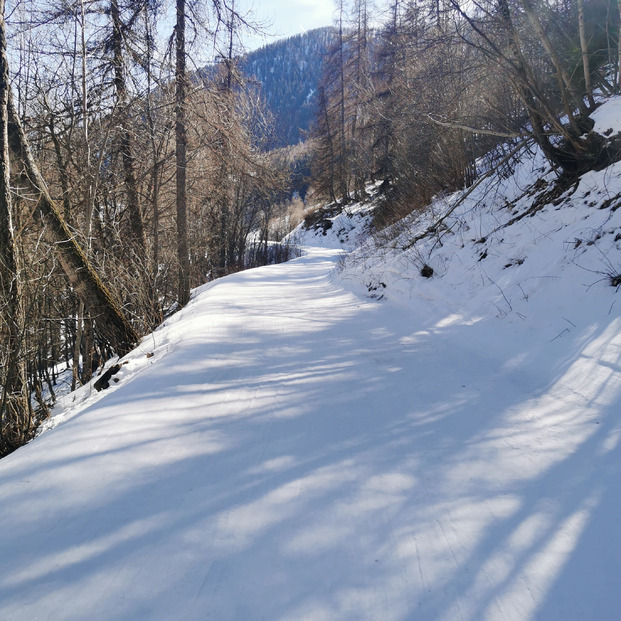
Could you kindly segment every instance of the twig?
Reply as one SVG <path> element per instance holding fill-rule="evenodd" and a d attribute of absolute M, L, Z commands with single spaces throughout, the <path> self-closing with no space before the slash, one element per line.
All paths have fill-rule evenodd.
<path fill-rule="evenodd" d="M 551 342 L 552 342 L 561 337 L 565 332 L 569 332 L 570 331 L 569 328 L 565 328 L 565 329 L 550 341 Z"/>

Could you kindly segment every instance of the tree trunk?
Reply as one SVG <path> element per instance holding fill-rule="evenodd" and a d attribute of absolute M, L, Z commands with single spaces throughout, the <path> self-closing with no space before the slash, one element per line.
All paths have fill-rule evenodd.
<path fill-rule="evenodd" d="M 10 169 L 8 135 L 8 104 L 10 96 L 8 64 L 6 50 L 6 36 L 4 16 L 5 2 L 0 0 L 0 297 L 0 301 L 4 304 L 3 313 L 4 325 L 0 324 L 0 335 L 4 335 L 4 367 L 0 376 L 0 455 L 6 454 L 17 448 L 26 442 L 29 436 L 31 424 L 30 410 L 27 389 L 26 369 L 22 349 L 25 321 L 20 279 L 14 241 L 12 215 L 12 204 L 10 190 Z"/>
<path fill-rule="evenodd" d="M 46 107 L 49 111 L 48 120 L 48 130 L 54 147 L 54 151 L 56 159 L 56 163 L 60 179 L 62 192 L 63 214 L 64 218 L 70 218 L 71 212 L 70 191 L 69 176 L 66 162 L 62 156 L 62 150 L 60 141 L 56 131 L 54 114 L 45 100 Z"/>
<path fill-rule="evenodd" d="M 73 348 L 72 377 L 71 392 L 75 391 L 78 385 L 82 385 L 82 381 L 80 371 L 80 356 L 82 343 L 84 320 L 84 302 L 80 300 L 78 312 L 76 318 L 76 336 Z"/>
<path fill-rule="evenodd" d="M 621 0 L 617 0 L 617 5 L 619 16 L 619 29 L 617 35 L 618 39 L 618 43 L 617 56 L 618 54 L 617 63 L 617 91 L 621 91 Z"/>
<path fill-rule="evenodd" d="M 547 34 L 532 4 L 532 0 L 523 0 L 523 8 L 533 28 L 556 70 L 559 80 L 560 94 L 566 109 L 565 111 L 572 126 L 575 130 L 578 130 L 573 111 L 567 98 L 566 93 L 570 95 L 574 105 L 576 104 L 581 114 L 585 115 L 588 113 L 581 94 L 577 92 L 559 57 L 555 52 L 554 47 Z"/>
<path fill-rule="evenodd" d="M 590 71 L 590 67 L 588 51 L 588 47 L 585 30 L 584 11 L 584 0 L 577 0 L 578 16 L 579 34 L 585 82 L 585 89 L 590 108 L 594 108 L 595 104 L 593 96 Z"/>
<path fill-rule="evenodd" d="M 91 318 L 85 315 L 83 326 L 83 344 L 82 367 L 82 373 L 81 380 L 84 385 L 92 379 L 93 371 L 93 362 L 94 344 Z"/>
<path fill-rule="evenodd" d="M 146 118 L 149 130 L 149 140 L 153 158 L 153 164 L 151 175 L 152 245 L 152 252 L 151 263 L 148 267 L 149 278 L 147 292 L 149 303 L 148 315 L 150 324 L 153 328 L 162 321 L 162 315 L 158 295 L 159 255 L 159 221 L 160 215 L 159 198 L 161 179 L 161 171 L 163 162 L 159 153 L 156 137 L 155 121 L 153 117 L 152 103 L 152 60 L 153 56 L 152 49 L 153 40 L 149 15 L 149 6 L 147 2 L 143 7 L 143 13 L 145 22 L 146 50 L 147 95 L 145 101 L 145 107 Z"/>
<path fill-rule="evenodd" d="M 587 156 L 587 145 L 580 141 L 579 132 L 572 134 L 558 120 L 555 114 L 549 110 L 545 97 L 539 93 L 535 82 L 524 59 L 507 0 L 498 0 L 499 12 L 507 33 L 507 41 L 508 57 L 513 67 L 514 74 L 513 78 L 517 86 L 519 95 L 527 110 L 531 124 L 533 136 L 549 161 L 570 173 L 582 167 L 584 163 L 582 159 Z M 564 140 L 564 145 L 560 149 L 551 142 L 550 135 L 546 128 L 547 123 Z M 562 71 L 560 65 L 557 70 Z M 569 119 L 574 119 L 572 114 Z"/>
<path fill-rule="evenodd" d="M 176 144 L 176 185 L 177 249 L 179 269 L 178 284 L 178 302 L 181 306 L 185 306 L 190 298 L 188 233 L 187 226 L 187 204 L 186 185 L 187 145 L 186 122 L 187 92 L 186 58 L 185 45 L 185 0 L 176 0 L 176 15 L 177 19 L 176 28 L 176 106 L 175 110 L 176 118 L 175 132 Z"/>
<path fill-rule="evenodd" d="M 339 37 L 338 41 L 339 49 L 339 91 L 340 125 L 339 129 L 341 154 L 340 152 L 340 192 L 343 203 L 347 203 L 349 199 L 348 184 L 348 160 L 346 136 L 345 87 L 345 68 L 344 31 L 343 27 L 344 15 L 345 10 L 343 0 L 339 0 L 338 6 L 339 14 Z"/>
<path fill-rule="evenodd" d="M 146 246 L 136 178 L 134 167 L 134 160 L 131 135 L 129 125 L 128 99 L 126 82 L 124 72 L 123 47 L 123 33 L 118 0 L 111 0 L 110 9 L 113 28 L 112 42 L 113 50 L 114 83 L 119 109 L 120 148 L 124 175 L 124 182 L 126 193 L 126 206 L 129 216 L 128 240 L 134 255 L 133 259 L 144 260 Z"/>

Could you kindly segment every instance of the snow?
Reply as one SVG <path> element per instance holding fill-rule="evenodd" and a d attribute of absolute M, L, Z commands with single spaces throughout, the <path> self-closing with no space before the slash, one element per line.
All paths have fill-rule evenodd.
<path fill-rule="evenodd" d="M 621 269 L 621 209 L 612 210 L 621 191 L 621 165 L 589 174 L 550 205 L 505 227 L 532 204 L 531 186 L 544 165 L 541 159 L 524 155 L 513 176 L 485 180 L 458 204 L 459 194 L 436 199 L 429 214 L 400 223 L 397 237 L 380 236 L 345 254 L 337 237 L 288 263 L 246 271 L 196 289 L 191 302 L 131 352 L 109 390 L 98 393 L 88 386 L 62 400 L 44 434 L 0 462 L 0 618 L 12 620 L 151 619 L 443 620 L 614 619 L 620 610 L 621 538 L 618 527 L 621 508 L 621 321 L 618 292 L 608 275 Z M 353 240 L 362 206 L 350 206 L 333 230 L 346 230 L 345 247 Z M 621 100 L 616 98 L 597 111 L 598 124 L 621 127 Z M 442 215 L 447 215 L 439 232 L 407 246 Z M 435 270 L 431 279 L 419 275 L 425 263 Z"/>
<path fill-rule="evenodd" d="M 341 206 L 338 203 L 323 207 L 310 214 L 310 222 L 302 224 L 286 237 L 284 241 L 302 246 L 319 247 L 331 249 L 342 249 L 349 252 L 354 249 L 370 234 L 373 217 L 373 211 L 377 208 L 376 196 L 377 185 L 370 188 L 371 194 L 370 201 L 363 203 L 353 203 L 349 205 Z"/>

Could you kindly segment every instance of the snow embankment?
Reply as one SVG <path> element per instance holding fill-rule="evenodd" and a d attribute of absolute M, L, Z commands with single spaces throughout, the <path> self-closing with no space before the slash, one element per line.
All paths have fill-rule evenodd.
<path fill-rule="evenodd" d="M 377 236 L 370 238 L 345 259 L 340 279 L 363 295 L 394 301 L 411 309 L 430 322 L 443 318 L 474 323 L 491 316 L 505 319 L 520 329 L 538 331 L 541 340 L 570 337 L 580 326 L 591 325 L 594 311 L 598 316 L 613 317 L 620 313 L 617 291 L 621 274 L 621 163 L 587 174 L 561 191 L 554 188 L 555 175 L 547 170 L 543 156 L 524 152 L 509 176 L 506 172 L 483 179 L 472 189 L 436 199 L 426 213 L 413 215 Z M 603 133 L 621 126 L 621 99 L 614 99 L 595 111 L 596 129 Z"/>
<path fill-rule="evenodd" d="M 377 207 L 376 197 L 377 185 L 369 188 L 371 198 L 361 202 L 355 202 L 345 205 L 335 203 L 315 209 L 307 214 L 304 221 L 284 240 L 302 247 L 319 247 L 331 249 L 342 249 L 346 251 L 351 251 L 370 235 L 372 230 L 373 213 Z"/>

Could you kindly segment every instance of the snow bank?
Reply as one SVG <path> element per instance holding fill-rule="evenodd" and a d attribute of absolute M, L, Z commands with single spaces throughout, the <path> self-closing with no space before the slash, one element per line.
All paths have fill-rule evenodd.
<path fill-rule="evenodd" d="M 371 234 L 372 227 L 373 213 L 377 207 L 375 196 L 377 187 L 369 187 L 371 198 L 362 202 L 355 202 L 344 206 L 338 203 L 334 203 L 309 212 L 305 220 L 285 239 L 300 246 L 320 247 L 334 249 L 352 250 Z"/>
<path fill-rule="evenodd" d="M 412 309 L 420 316 L 434 320 L 444 317 L 460 317 L 470 324 L 490 315 L 521 325 L 523 329 L 538 330 L 542 339 L 549 339 L 571 332 L 576 325 L 590 322 L 594 311 L 605 316 L 618 314 L 615 280 L 621 273 L 621 209 L 621 164 L 617 163 L 603 171 L 586 174 L 578 182 L 552 198 L 543 208 L 532 209 L 541 197 L 552 192 L 555 176 L 548 171 L 541 155 L 524 152 L 510 177 L 496 175 L 482 181 L 465 196 L 461 192 L 434 201 L 429 211 L 421 215 L 413 215 L 365 243 L 349 255 L 343 263 L 340 279 L 363 295 L 390 300 Z M 621 99 L 614 99 L 594 113 L 598 128 L 621 127 Z"/>

